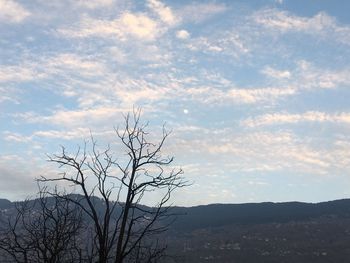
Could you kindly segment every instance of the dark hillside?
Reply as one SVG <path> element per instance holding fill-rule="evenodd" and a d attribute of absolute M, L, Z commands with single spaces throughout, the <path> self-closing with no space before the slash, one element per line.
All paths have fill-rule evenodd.
<path fill-rule="evenodd" d="M 6 209 L 10 208 L 13 204 L 13 203 L 6 199 L 0 199 L 0 209 Z"/>
<path fill-rule="evenodd" d="M 165 263 L 173 263 L 177 262 L 186 263 L 215 262 L 243 262 L 248 263 L 263 262 L 270 263 L 274 262 L 278 263 L 282 262 L 287 263 L 332 262 L 336 263 L 349 262 L 350 254 L 350 199 L 338 200 L 313 204 L 297 202 L 277 203 L 215 204 L 192 207 L 174 207 L 172 212 L 178 215 L 177 219 L 163 237 L 168 246 L 167 252 L 170 256 L 161 262 Z M 0 199 L 0 217 L 14 212 L 14 209 L 8 209 L 14 204 L 7 200 Z M 98 198 L 94 198 L 93 201 L 100 211 L 103 211 L 104 207 Z M 80 196 L 75 196 L 79 200 Z"/>
<path fill-rule="evenodd" d="M 186 231 L 200 228 L 215 227 L 233 224 L 253 224 L 276 223 L 283 223 L 291 221 L 300 221 L 327 215 L 334 215 L 340 217 L 350 217 L 350 199 L 344 199 L 340 200 L 319 203 L 315 204 L 298 202 L 276 203 L 259 203 L 237 204 L 214 204 L 187 208 L 179 207 L 175 208 L 174 211 L 179 214 L 183 214 L 185 216 L 179 216 L 173 226 L 177 230 L 182 230 Z"/>

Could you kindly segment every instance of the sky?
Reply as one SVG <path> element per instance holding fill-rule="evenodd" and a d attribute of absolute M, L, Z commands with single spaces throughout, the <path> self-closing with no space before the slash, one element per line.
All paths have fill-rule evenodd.
<path fill-rule="evenodd" d="M 295 201 L 317 202 L 350 197 L 350 1 L 332 0 L 167 1 L 149 0 L 142 1 L 106 0 L 0 0 L 0 197 L 12 200 L 22 199 L 38 190 L 34 178 L 56 174 L 61 171 L 47 160 L 47 155 L 58 153 L 63 145 L 72 153 L 89 138 L 91 132 L 102 149 L 109 143 L 118 146 L 114 128 L 123 125 L 122 115 L 138 107 L 142 108 L 142 120 L 149 123 L 148 129 L 153 139 L 159 138 L 163 122 L 172 133 L 164 147 L 165 154 L 175 156 L 174 166 L 183 168 L 186 179 L 192 182 L 191 186 L 181 189 L 174 194 L 174 204 L 187 206 L 214 203 L 274 202 Z"/>

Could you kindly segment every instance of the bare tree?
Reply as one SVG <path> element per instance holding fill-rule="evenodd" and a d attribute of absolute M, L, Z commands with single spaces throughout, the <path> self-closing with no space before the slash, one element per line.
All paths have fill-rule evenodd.
<path fill-rule="evenodd" d="M 98 150 L 96 141 L 91 135 L 91 150 L 87 150 L 87 143 L 73 155 L 69 154 L 63 147 L 61 153 L 49 157 L 49 161 L 56 163 L 65 171 L 56 178 L 41 177 L 40 182 L 65 182 L 74 187 L 79 195 L 74 198 L 70 195 L 60 195 L 56 193 L 51 193 L 54 197 L 62 198 L 79 206 L 92 223 L 93 228 L 88 231 L 91 235 L 90 250 L 89 254 L 91 261 L 102 263 L 111 262 L 117 263 L 128 262 L 156 262 L 163 254 L 165 247 L 163 243 L 158 241 L 155 236 L 165 231 L 171 222 L 171 207 L 168 203 L 172 193 L 175 189 L 186 186 L 187 182 L 183 178 L 181 169 L 173 169 L 169 166 L 173 161 L 173 157 L 164 156 L 162 152 L 164 144 L 169 135 L 163 125 L 161 137 L 157 143 L 150 142 L 146 124 L 140 123 L 140 112 L 139 110 L 125 116 L 125 126 L 121 129 L 116 129 L 116 135 L 124 149 L 122 157 L 117 159 L 109 146 L 102 151 Z M 155 192 L 160 196 L 156 204 L 150 207 L 141 204 L 146 195 Z"/>
<path fill-rule="evenodd" d="M 8 216 L 7 220 L 0 232 L 0 250 L 6 252 L 0 262 L 37 263 L 46 263 L 81 262 L 81 253 L 78 242 L 78 234 L 81 227 L 81 216 L 80 209 L 77 209 L 68 202 L 63 199 L 49 198 L 45 195 L 45 190 L 41 188 L 38 199 L 28 200 L 16 203 L 14 211 Z"/>

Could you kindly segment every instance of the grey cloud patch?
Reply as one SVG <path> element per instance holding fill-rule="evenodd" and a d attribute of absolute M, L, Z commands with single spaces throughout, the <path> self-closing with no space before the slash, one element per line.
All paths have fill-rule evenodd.
<path fill-rule="evenodd" d="M 16 198 L 16 199 L 23 198 L 27 197 L 27 196 L 36 192 L 37 188 L 33 174 L 36 168 L 33 166 L 31 170 L 25 163 L 15 159 L 7 159 L 0 156 L 0 182 L 1 180 L 0 189 L 1 193 L 3 198 L 7 198 L 11 199 Z"/>

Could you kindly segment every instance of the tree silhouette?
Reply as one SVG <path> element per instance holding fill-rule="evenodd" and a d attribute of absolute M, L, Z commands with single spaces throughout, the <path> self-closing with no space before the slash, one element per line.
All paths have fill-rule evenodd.
<path fill-rule="evenodd" d="M 0 230 L 0 249 L 6 252 L 4 257 L 1 258 L 1 262 L 36 263 L 49 263 L 82 262 L 81 251 L 79 247 L 79 239 L 78 235 L 82 225 L 80 209 L 76 209 L 75 205 L 68 202 L 64 199 L 50 198 L 45 194 L 45 189 L 41 188 L 39 192 L 39 197 L 34 200 L 27 200 L 16 203 L 14 212 L 8 216 L 6 222 Z"/>
<path fill-rule="evenodd" d="M 91 142 L 86 144 L 74 154 L 69 154 L 62 146 L 62 153 L 49 156 L 49 161 L 57 164 L 65 171 L 54 178 L 48 177 L 39 178 L 39 182 L 63 182 L 73 187 L 79 195 L 63 195 L 56 191 L 47 193 L 59 200 L 62 199 L 79 207 L 86 218 L 91 222 L 91 226 L 86 232 L 87 238 L 90 242 L 86 251 L 91 262 L 105 263 L 110 262 L 118 263 L 127 262 L 155 262 L 162 256 L 166 246 L 158 240 L 159 234 L 166 231 L 173 218 L 171 207 L 168 203 L 172 193 L 175 189 L 186 186 L 187 182 L 183 178 L 181 169 L 174 169 L 170 167 L 174 157 L 165 156 L 162 152 L 164 144 L 170 133 L 163 127 L 161 136 L 157 143 L 149 141 L 150 135 L 147 130 L 147 124 L 140 123 L 140 109 L 125 116 L 125 126 L 121 129 L 115 129 L 116 135 L 125 153 L 117 158 L 109 145 L 104 151 L 99 151 L 96 140 L 91 135 Z M 141 203 L 147 195 L 156 192 L 159 197 L 152 207 L 145 206 Z"/>

